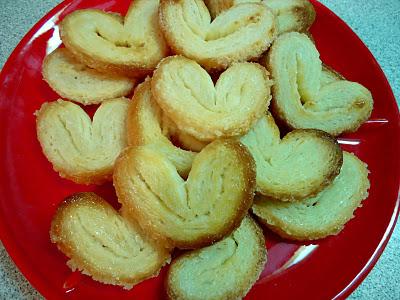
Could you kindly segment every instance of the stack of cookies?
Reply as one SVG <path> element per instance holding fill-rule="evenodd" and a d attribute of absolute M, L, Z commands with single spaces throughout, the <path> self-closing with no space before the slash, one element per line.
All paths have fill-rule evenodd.
<path fill-rule="evenodd" d="M 321 61 L 308 29 L 316 18 L 313 6 L 306 0 L 207 0 L 134 0 L 125 16 L 93 9 L 79 10 L 67 15 L 59 25 L 64 46 L 47 55 L 43 63 L 43 78 L 63 99 L 44 104 L 37 112 L 37 135 L 45 155 L 59 175 L 80 184 L 101 184 L 112 180 L 121 206 L 119 213 L 95 193 L 80 193 L 72 195 L 63 201 L 55 214 L 50 231 L 50 238 L 69 259 L 68 265 L 104 283 L 119 285 L 127 288 L 156 275 L 165 264 L 170 264 L 165 287 L 170 299 L 228 299 L 244 297 L 260 275 L 266 260 L 265 239 L 257 221 L 284 238 L 303 241 L 318 239 L 339 233 L 369 192 L 368 167 L 353 154 L 342 151 L 335 137 L 345 132 L 355 132 L 369 117 L 373 107 L 372 94 L 360 84 L 348 81 Z M 92 120 L 82 106 L 99 104 Z M 185 249 L 184 254 L 174 255 L 174 249 Z M 278 124 L 288 133 L 282 137 Z"/>

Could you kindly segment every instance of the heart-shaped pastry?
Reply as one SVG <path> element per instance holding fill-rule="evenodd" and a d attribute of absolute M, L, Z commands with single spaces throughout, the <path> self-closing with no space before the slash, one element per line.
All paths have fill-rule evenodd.
<path fill-rule="evenodd" d="M 176 126 L 170 119 L 166 119 L 163 113 L 164 119 L 164 123 L 169 123 L 168 130 L 162 132 L 167 131 L 171 138 L 175 140 L 180 146 L 187 150 L 196 152 L 200 152 L 209 142 L 199 140 L 194 137 L 179 130 Z M 325 65 L 323 66 L 321 77 L 321 86 L 324 86 L 335 81 L 344 80 L 343 76 Z"/>
<path fill-rule="evenodd" d="M 195 157 L 192 168 L 186 181 L 179 176 L 175 167 L 163 154 L 152 147 L 132 147 L 125 150 L 117 160 L 114 175 L 114 184 L 118 197 L 124 210 L 148 232 L 161 240 L 165 240 L 172 246 L 190 249 L 208 245 L 228 234 L 236 228 L 244 217 L 252 203 L 255 186 L 255 168 L 253 159 L 245 147 L 241 144 L 232 140 L 217 140 L 206 147 Z"/>
<path fill-rule="evenodd" d="M 298 31 L 300 32 L 308 30 L 315 20 L 316 14 L 313 5 L 307 0 L 231 0 L 204 0 L 213 18 L 219 15 L 221 12 L 241 3 L 251 2 L 264 4 L 266 7 L 270 8 L 276 19 L 275 18 L 277 34 L 293 31 Z"/>
<path fill-rule="evenodd" d="M 181 56 L 176 56 L 163 59 L 154 74 L 152 81 L 152 92 L 155 99 L 163 111 L 176 125 L 179 130 L 203 141 L 211 141 L 218 138 L 240 135 L 246 133 L 251 127 L 265 112 L 269 106 L 271 81 L 265 68 L 255 63 L 236 63 L 221 74 L 215 86 L 209 74 L 198 64 L 194 61 Z"/>
<path fill-rule="evenodd" d="M 134 86 L 135 80 L 127 77 L 101 73 L 77 61 L 69 51 L 65 48 L 58 48 L 46 57 L 42 66 L 42 73 L 45 80 L 50 86 L 55 91 L 62 97 L 86 105 L 100 103 L 105 100 L 125 96 L 130 93 Z"/>
<path fill-rule="evenodd" d="M 258 278 L 265 265 L 266 258 L 266 252 L 264 236 L 261 230 L 251 217 L 247 216 L 243 220 L 239 228 L 234 231 L 231 235 L 216 243 L 208 247 L 188 252 L 174 260 L 170 266 L 166 280 L 166 286 L 167 294 L 169 299 L 190 299 L 194 300 L 215 299 L 242 299 L 247 293 Z"/>
<path fill-rule="evenodd" d="M 164 154 L 175 166 L 179 174 L 185 176 L 189 173 L 195 154 L 194 152 L 184 150 L 174 145 L 170 140 L 171 127 L 173 126 L 166 118 L 156 102 L 152 99 L 151 88 L 151 79 L 147 78 L 143 83 L 139 85 L 136 89 L 128 111 L 127 128 L 128 140 L 129 146 L 134 146 L 153 145 L 156 149 Z"/>
<path fill-rule="evenodd" d="M 241 4 L 230 9 L 221 14 L 211 22 L 209 11 L 202 0 L 161 0 L 160 9 L 160 25 L 168 44 L 174 52 L 195 60 L 209 70 L 221 70 L 226 68 L 234 62 L 244 62 L 258 57 L 268 48 L 275 37 L 275 28 L 274 17 L 271 11 L 262 4 L 252 3 Z"/>
<path fill-rule="evenodd" d="M 256 161 L 257 171 L 257 191 L 266 196 L 282 201 L 293 201 L 300 200 L 315 195 L 332 182 L 339 173 L 343 158 L 341 149 L 335 139 L 323 131 L 311 129 L 295 130 L 289 133 L 282 139 L 280 137 L 280 132 L 272 116 L 268 113 L 256 123 L 256 125 L 244 136 L 239 139 L 245 145 L 246 145 Z"/>
<path fill-rule="evenodd" d="M 270 199 L 266 197 L 256 196 L 253 211 L 263 223 L 283 237 L 296 240 L 313 240 L 323 238 L 329 235 L 334 235 L 339 233 L 353 216 L 354 211 L 361 206 L 361 201 L 367 198 L 369 186 L 367 165 L 355 156 L 347 152 L 343 152 L 343 165 L 339 174 L 330 186 L 320 192 L 317 196 L 293 203 L 287 203 Z"/>
<path fill-rule="evenodd" d="M 77 269 L 90 276 L 95 280 L 109 284 L 120 285 L 128 289 L 134 285 L 148 278 L 157 276 L 162 266 L 170 260 L 170 253 L 158 243 L 148 239 L 140 230 L 138 226 L 123 218 L 102 198 L 93 193 L 77 193 L 67 198 L 60 204 L 52 221 L 50 233 L 51 241 L 57 245 L 58 249 L 71 259 L 66 263 L 73 271 Z"/>
<path fill-rule="evenodd" d="M 369 118 L 373 107 L 373 101 L 371 93 L 364 87 L 357 83 L 344 80 L 337 80 L 321 87 L 322 66 L 317 49 L 307 35 L 294 32 L 290 32 L 280 36 L 274 43 L 270 50 L 266 61 L 274 81 L 272 107 L 274 115 L 280 118 L 291 128 L 314 128 L 323 130 L 333 135 L 338 135 L 344 132 L 351 132 L 357 130 L 360 125 Z"/>
<path fill-rule="evenodd" d="M 44 154 L 52 164 L 55 171 L 59 172 L 60 176 L 82 184 L 98 184 L 111 179 L 115 160 L 123 148 L 127 147 L 126 134 L 126 120 L 129 102 L 126 97 L 104 101 L 97 110 L 93 118 L 93 122 L 81 107 L 71 102 L 60 100 L 43 104 L 40 110 L 36 112 L 37 120 L 37 135 Z"/>
<path fill-rule="evenodd" d="M 64 44 L 74 55 L 79 60 L 89 66 L 98 70 L 108 73 L 117 73 L 132 76 L 140 76 L 148 73 L 152 71 L 160 60 L 167 55 L 168 49 L 159 27 L 158 16 L 159 0 L 134 0 L 131 5 L 124 19 L 117 14 L 113 13 L 107 13 L 101 10 L 93 9 L 77 10 L 66 16 L 60 25 L 60 30 L 61 38 Z"/>

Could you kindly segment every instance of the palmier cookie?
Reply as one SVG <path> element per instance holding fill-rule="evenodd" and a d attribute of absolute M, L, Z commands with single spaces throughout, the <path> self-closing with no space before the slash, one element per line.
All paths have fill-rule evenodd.
<path fill-rule="evenodd" d="M 152 81 L 152 93 L 158 104 L 164 112 L 176 125 L 179 130 L 201 141 L 210 141 L 223 137 L 230 137 L 246 133 L 251 127 L 267 110 L 270 100 L 270 90 L 272 83 L 269 79 L 269 75 L 265 68 L 255 63 L 236 63 L 221 74 L 215 86 L 209 74 L 198 64 L 194 61 L 181 56 L 175 56 L 163 59 L 154 74 Z"/>
<path fill-rule="evenodd" d="M 268 48 L 275 37 L 275 25 L 273 13 L 262 4 L 252 3 L 246 3 L 233 7 L 221 14 L 211 22 L 209 11 L 202 0 L 161 0 L 160 9 L 160 25 L 168 44 L 175 53 L 183 55 L 196 61 L 208 70 L 223 70 L 235 62 L 242 62 L 257 58 Z"/>
<path fill-rule="evenodd" d="M 157 276 L 162 266 L 170 260 L 170 253 L 159 244 L 148 239 L 142 234 L 136 225 L 124 219 L 102 198 L 93 193 L 77 193 L 65 199 L 58 208 L 52 220 L 50 233 L 51 241 L 57 245 L 58 249 L 71 259 L 66 263 L 73 271 L 77 269 L 96 280 L 104 283 L 123 286 L 128 289 L 134 285 L 148 278 Z"/>
<path fill-rule="evenodd" d="M 65 48 L 58 48 L 46 57 L 42 66 L 42 73 L 44 79 L 55 92 L 64 98 L 87 105 L 100 103 L 105 100 L 125 96 L 131 92 L 135 84 L 135 80 L 127 77 L 101 73 L 77 61 L 69 51 Z"/>
<path fill-rule="evenodd" d="M 198 300 L 242 299 L 247 293 L 259 277 L 264 267 L 266 260 L 266 252 L 264 236 L 261 230 L 251 217 L 247 216 L 243 220 L 239 228 L 235 230 L 232 234 L 220 241 L 208 247 L 188 252 L 174 260 L 170 266 L 166 280 L 166 287 L 168 298 L 182 300 L 187 299 Z"/>
<path fill-rule="evenodd" d="M 369 118 L 373 107 L 373 101 L 371 93 L 364 87 L 357 83 L 344 80 L 338 80 L 321 87 L 322 66 L 317 49 L 307 35 L 293 32 L 279 36 L 272 46 L 266 61 L 274 81 L 272 107 L 274 115 L 283 121 L 291 128 L 314 128 L 323 130 L 333 135 L 338 135 L 344 132 L 351 132 L 357 130 L 361 124 Z"/>
<path fill-rule="evenodd" d="M 328 66 L 323 64 L 322 67 L 322 71 L 320 81 L 321 88 L 331 83 L 342 80 L 346 80 L 341 74 L 335 71 L 331 68 Z"/>
<path fill-rule="evenodd" d="M 131 146 L 153 145 L 156 149 L 164 154 L 175 166 L 179 174 L 185 176 L 189 173 L 195 154 L 194 152 L 184 150 L 174 145 L 170 139 L 170 134 L 172 130 L 172 122 L 168 122 L 164 114 L 152 97 L 151 90 L 151 79 L 147 78 L 143 83 L 139 85 L 135 90 L 134 96 L 129 106 L 127 124 L 128 144 Z"/>
<path fill-rule="evenodd" d="M 195 157 L 191 170 L 186 181 L 179 176 L 175 167 L 163 154 L 152 147 L 132 147 L 125 150 L 117 161 L 113 179 L 118 198 L 122 205 L 123 209 L 141 224 L 145 230 L 160 240 L 165 240 L 169 245 L 181 248 L 190 249 L 208 245 L 230 233 L 238 226 L 252 204 L 255 185 L 255 168 L 253 159 L 245 147 L 236 141 L 230 140 L 217 140 L 206 147 Z"/>
<path fill-rule="evenodd" d="M 279 130 L 272 116 L 268 113 L 258 121 L 254 127 L 244 136 L 239 139 L 249 150 L 256 162 L 257 170 L 257 191 L 266 196 L 282 201 L 295 201 L 310 197 L 315 195 L 331 183 L 339 173 L 342 164 L 343 156 L 342 151 L 336 140 L 328 134 L 322 131 L 312 129 L 294 130 L 281 139 Z"/>
<path fill-rule="evenodd" d="M 129 102 L 126 97 L 104 101 L 97 110 L 93 118 L 93 122 L 82 108 L 71 102 L 60 100 L 43 104 L 40 110 L 36 112 L 37 122 L 37 135 L 44 154 L 52 164 L 55 171 L 59 172 L 60 176 L 82 184 L 99 184 L 111 179 L 115 160 L 123 148 L 127 147 L 126 134 L 126 120 Z"/>
<path fill-rule="evenodd" d="M 124 19 L 117 14 L 113 13 L 107 13 L 101 10 L 91 9 L 77 10 L 66 16 L 60 25 L 60 30 L 61 38 L 64 44 L 74 55 L 78 60 L 85 64 L 102 72 L 123 74 L 129 76 L 140 76 L 151 72 L 160 60 L 167 55 L 168 50 L 160 29 L 158 21 L 158 16 L 159 0 L 134 0 L 131 4 Z"/>
<path fill-rule="evenodd" d="M 344 228 L 344 226 L 353 216 L 354 211 L 361 205 L 362 200 L 367 199 L 369 186 L 367 166 L 355 156 L 347 152 L 344 152 L 344 159 L 342 168 L 340 173 L 330 186 L 325 189 L 316 196 L 294 203 L 287 203 L 266 198 L 267 197 L 257 196 L 253 207 L 253 211 L 264 224 L 284 238 L 299 240 L 314 240 L 337 234 Z"/>
<path fill-rule="evenodd" d="M 247 2 L 262 3 L 271 10 L 275 17 L 277 34 L 293 31 L 297 31 L 302 32 L 308 30 L 315 20 L 316 14 L 313 5 L 307 0 L 235 0 L 204 0 L 213 18 L 220 14 L 221 12 L 231 8 L 232 6 Z"/>

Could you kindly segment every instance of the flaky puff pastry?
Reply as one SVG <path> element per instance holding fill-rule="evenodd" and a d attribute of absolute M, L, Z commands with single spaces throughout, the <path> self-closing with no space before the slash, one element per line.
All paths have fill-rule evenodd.
<path fill-rule="evenodd" d="M 81 107 L 71 102 L 60 100 L 43 104 L 37 114 L 36 126 L 38 139 L 41 145 L 43 152 L 60 176 L 82 184 L 98 184 L 111 180 L 115 161 L 122 149 L 127 146 L 126 129 L 126 122 L 129 100 L 125 98 L 119 98 L 105 101 L 98 108 L 92 120 Z"/>
<path fill-rule="evenodd" d="M 102 198 L 94 193 L 77 193 L 65 199 L 59 206 L 52 220 L 50 234 L 51 241 L 57 245 L 58 249 L 71 259 L 66 263 L 73 271 L 77 269 L 90 276 L 95 280 L 108 284 L 119 285 L 129 289 L 134 285 L 148 278 L 157 276 L 161 267 L 170 260 L 169 251 L 162 247 L 159 242 L 153 241 L 144 236 L 137 225 L 123 218 Z"/>
<path fill-rule="evenodd" d="M 256 196 L 253 211 L 264 224 L 284 238 L 299 240 L 313 240 L 323 238 L 330 235 L 336 235 L 343 229 L 345 224 L 352 218 L 355 210 L 361 206 L 361 201 L 367 198 L 370 185 L 368 178 L 368 170 L 366 164 L 350 153 L 344 151 L 343 155 L 344 159 L 340 173 L 336 178 L 331 185 L 327 187 L 316 196 L 293 203 L 283 202 L 270 199 L 268 197 Z"/>
<path fill-rule="evenodd" d="M 247 293 L 258 278 L 264 267 L 267 258 L 264 237 L 262 231 L 256 223 L 251 217 L 247 216 L 243 220 L 240 226 L 233 233 L 222 240 L 210 246 L 200 249 L 188 252 L 174 260 L 170 266 L 166 280 L 166 287 L 168 298 L 182 300 L 186 299 L 199 300 L 242 299 Z"/>
<path fill-rule="evenodd" d="M 278 35 L 287 32 L 294 31 L 298 31 L 300 32 L 308 30 L 315 20 L 316 14 L 313 5 L 307 0 L 204 0 L 213 18 L 219 15 L 223 11 L 229 9 L 235 5 L 242 3 L 261 3 L 270 9 L 276 18 L 276 29 Z"/>
<path fill-rule="evenodd" d="M 255 167 L 253 159 L 246 148 L 241 144 L 232 140 L 217 140 L 203 149 L 195 158 L 187 180 L 180 177 L 174 165 L 163 154 L 152 147 L 145 146 L 127 148 L 117 160 L 113 180 L 117 195 L 124 211 L 139 223 L 146 232 L 157 239 L 165 241 L 172 247 L 190 249 L 208 245 L 230 233 L 238 226 L 252 204 L 255 186 Z"/>
<path fill-rule="evenodd" d="M 66 16 L 60 24 L 60 30 L 61 38 L 64 44 L 74 55 L 77 59 L 95 69 L 108 73 L 117 73 L 135 77 L 150 73 L 161 59 L 167 55 L 168 49 L 159 27 L 158 16 L 159 0 L 134 0 L 131 4 L 125 18 L 113 13 L 107 13 L 101 10 L 91 9 L 77 10 Z"/>
<path fill-rule="evenodd" d="M 209 11 L 202 0 L 161 0 L 160 9 L 160 25 L 168 44 L 175 53 L 183 55 L 196 61 L 209 70 L 223 70 L 233 63 L 247 61 L 258 57 L 268 48 L 275 37 L 275 28 L 274 17 L 271 11 L 264 5 L 255 3 L 247 3 L 236 6 L 222 13 L 211 22 Z"/>
<path fill-rule="evenodd" d="M 172 126 L 168 126 L 168 132 L 176 142 L 184 148 L 184 149 L 196 152 L 200 152 L 209 142 L 201 141 L 190 135 L 179 130 L 173 122 Z M 330 68 L 324 65 L 321 76 L 321 86 L 324 86 L 335 81 L 344 80 L 343 76 Z M 164 122 L 167 123 L 169 122 Z"/>
<path fill-rule="evenodd" d="M 186 176 L 189 172 L 196 153 L 190 151 L 186 151 L 174 145 L 171 141 L 171 136 L 172 132 L 176 132 L 174 123 L 169 121 L 158 105 L 152 97 L 151 88 L 151 78 L 146 78 L 145 82 L 139 85 L 136 89 L 128 111 L 127 126 L 128 144 L 131 146 L 141 146 L 148 145 L 153 147 L 164 154 L 175 166 L 179 174 Z"/>
<path fill-rule="evenodd" d="M 262 194 L 280 201 L 297 201 L 315 195 L 331 183 L 339 173 L 343 159 L 342 151 L 336 140 L 328 134 L 319 130 L 309 129 L 295 130 L 289 133 L 281 139 L 279 129 L 271 115 L 268 113 L 262 117 L 246 135 L 239 139 L 249 150 L 256 162 L 257 170 L 257 191 Z"/>
<path fill-rule="evenodd" d="M 170 130 L 172 135 L 181 146 L 181 147 L 190 151 L 196 152 L 200 152 L 209 142 L 205 141 L 201 141 L 192 136 L 185 133 L 176 128 L 176 124 L 173 128 L 172 125 Z"/>
<path fill-rule="evenodd" d="M 163 59 L 154 73 L 152 81 L 152 95 L 164 112 L 176 125 L 180 131 L 202 141 L 211 141 L 217 138 L 234 136 L 246 133 L 250 128 L 265 112 L 268 108 L 271 96 L 270 91 L 272 83 L 269 79 L 269 74 L 264 67 L 255 63 L 236 63 L 221 74 L 215 86 L 209 74 L 196 62 L 182 56 L 176 56 Z"/>
<path fill-rule="evenodd" d="M 62 97 L 85 105 L 96 104 L 100 103 L 108 99 L 112 99 L 125 96 L 131 92 L 135 84 L 135 80 L 127 77 L 102 73 L 95 70 L 76 60 L 70 52 L 65 48 L 58 48 L 44 59 L 42 67 L 42 73 L 44 79 L 54 91 Z"/>
<path fill-rule="evenodd" d="M 196 152 L 200 152 L 209 142 L 201 141 L 190 135 L 181 131 L 174 125 L 168 127 L 168 132 L 175 141 L 182 147 L 187 150 Z M 343 76 L 326 66 L 323 66 L 321 77 L 321 86 L 324 86 L 335 81 L 344 80 Z"/>
<path fill-rule="evenodd" d="M 322 66 L 317 49 L 307 35 L 293 32 L 279 36 L 271 48 L 266 59 L 266 63 L 274 81 L 273 92 L 272 109 L 274 116 L 279 118 L 291 128 L 314 128 L 323 130 L 333 135 L 338 135 L 344 132 L 352 132 L 358 129 L 360 125 L 368 119 L 373 107 L 373 100 L 370 91 L 358 83 L 342 80 L 333 80 L 330 84 L 322 85 Z"/>

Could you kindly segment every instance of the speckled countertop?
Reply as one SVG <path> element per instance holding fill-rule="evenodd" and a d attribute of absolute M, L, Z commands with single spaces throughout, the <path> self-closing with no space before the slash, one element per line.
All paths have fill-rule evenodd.
<path fill-rule="evenodd" d="M 372 52 L 382 67 L 391 85 L 398 103 L 400 98 L 400 52 L 398 48 L 400 44 L 400 0 L 356 0 L 350 1 L 320 0 L 350 25 Z M 24 0 L 0 0 L 0 68 L 4 64 L 10 54 L 19 41 L 24 35 L 44 14 L 61 1 L 57 0 L 42 0 L 38 1 Z M 398 224 L 384 252 L 376 265 L 364 281 L 348 299 L 400 299 L 400 227 Z M 10 259 L 0 242 L 0 299 L 42 299 L 40 295 L 27 281 L 21 274 Z"/>

